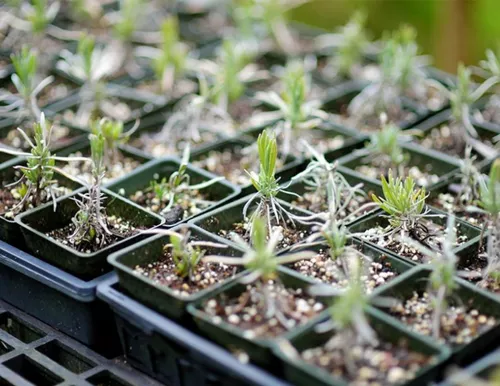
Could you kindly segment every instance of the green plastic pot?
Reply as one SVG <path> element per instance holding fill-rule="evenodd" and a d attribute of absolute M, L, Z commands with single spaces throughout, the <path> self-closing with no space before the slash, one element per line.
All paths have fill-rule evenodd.
<path fill-rule="evenodd" d="M 186 309 L 187 305 L 203 297 L 228 282 L 229 279 L 188 296 L 181 296 L 168 287 L 157 283 L 153 280 L 142 275 L 138 275 L 134 270 L 136 266 L 143 265 L 157 261 L 162 255 L 165 245 L 170 244 L 170 236 L 159 234 L 110 255 L 107 260 L 115 269 L 118 275 L 120 286 L 134 298 L 140 301 L 147 306 L 169 317 L 176 319 L 183 319 L 186 315 Z M 193 225 L 183 225 L 172 230 L 178 230 L 185 227 L 189 229 L 192 239 L 214 242 L 227 245 L 223 239 L 214 236 Z M 232 247 L 222 248 L 211 248 L 205 248 L 207 255 L 220 255 L 237 257 L 242 256 L 242 251 Z"/>
<path fill-rule="evenodd" d="M 219 237 L 219 231 L 224 229 L 230 231 L 233 229 L 233 224 L 243 222 L 244 218 L 242 212 L 244 206 L 248 202 L 252 195 L 250 195 L 239 199 L 206 213 L 199 215 L 188 222 L 194 224 L 207 231 Z M 281 200 L 279 200 L 282 206 L 292 213 L 303 216 L 310 216 L 311 213 L 295 207 Z M 311 226 L 302 224 L 296 222 L 296 228 L 299 230 L 303 230 L 310 229 Z M 291 247 L 287 247 L 276 252 L 280 253 L 288 250 Z M 252 212 L 252 207 L 250 207 L 247 214 L 250 215 Z M 234 245 L 234 241 L 228 240 L 230 244 Z"/>
<path fill-rule="evenodd" d="M 172 173 L 176 172 L 180 166 L 180 161 L 176 158 L 165 158 L 158 160 L 154 160 L 147 163 L 138 168 L 131 173 L 105 185 L 108 189 L 123 196 L 128 197 L 139 190 L 143 190 L 149 187 L 152 180 L 160 180 L 164 177 L 168 179 Z M 241 190 L 238 187 L 231 184 L 225 180 L 221 180 L 203 189 L 204 193 L 208 194 L 211 199 L 214 203 L 200 213 L 204 213 L 236 198 Z M 204 170 L 188 164 L 187 169 L 187 173 L 190 177 L 190 184 L 197 184 L 215 178 L 216 176 Z M 200 215 L 199 213 L 180 221 L 166 222 L 165 225 L 171 227 L 187 221 Z"/>
<path fill-rule="evenodd" d="M 367 316 L 371 326 L 375 331 L 380 340 L 396 344 L 406 344 L 410 350 L 435 357 L 435 362 L 426 366 L 419 370 L 414 379 L 403 384 L 406 386 L 417 386 L 428 385 L 439 377 L 443 367 L 450 355 L 449 348 L 441 346 L 429 339 L 423 338 L 403 328 L 391 318 L 370 306 L 367 310 Z M 282 351 L 279 346 L 275 345 L 272 350 L 282 363 L 285 379 L 294 385 L 303 386 L 317 385 L 326 386 L 347 386 L 352 383 L 347 380 L 331 374 L 326 370 L 299 359 L 291 358 Z M 334 335 L 334 331 L 320 334 L 315 331 L 313 326 L 297 329 L 288 336 L 292 346 L 299 352 L 325 344 Z M 321 323 L 330 317 L 327 316 L 319 319 Z"/>
<path fill-rule="evenodd" d="M 25 249 L 22 233 L 18 223 L 13 219 L 8 219 L 0 215 L 0 240 L 21 249 Z M 2 186 L 15 182 L 20 178 L 21 173 L 13 168 L 16 166 L 26 165 L 26 161 L 25 158 L 18 157 L 11 160 L 0 165 L 0 178 L 2 181 Z M 60 185 L 75 190 L 81 188 L 82 185 L 72 180 L 71 180 L 55 171 L 55 177 Z"/>
<path fill-rule="evenodd" d="M 204 303 L 222 293 L 228 294 L 229 296 L 236 297 L 246 290 L 246 285 L 241 284 L 238 278 L 234 278 L 230 282 L 207 294 L 203 297 L 188 305 L 188 311 L 193 318 L 200 331 L 209 338 L 225 347 L 244 351 L 249 357 L 251 361 L 266 368 L 275 370 L 271 349 L 276 338 L 272 339 L 260 338 L 250 339 L 245 336 L 244 330 L 227 322 L 214 323 L 211 317 L 202 310 Z M 279 277 L 283 284 L 288 288 L 301 288 L 305 289 L 316 282 L 305 278 L 297 273 L 286 268 L 280 267 L 278 271 Z M 288 338 L 296 329 L 302 327 L 295 327 L 278 338 Z M 313 318 L 304 325 L 306 326 L 313 323 L 315 318 Z M 324 300 L 328 303 L 328 298 Z"/>
<path fill-rule="evenodd" d="M 339 166 L 338 166 L 337 170 L 348 182 L 352 186 L 362 183 L 363 185 L 363 190 L 367 195 L 368 201 L 372 202 L 370 195 L 373 193 L 378 195 L 382 194 L 382 189 L 380 184 L 373 180 L 360 177 L 360 175 L 349 169 Z M 297 180 L 290 183 L 290 184 L 285 190 L 296 194 L 302 196 L 305 192 L 310 191 L 310 187 L 303 182 L 303 180 Z M 278 197 L 282 200 L 291 203 L 296 199 L 296 196 L 282 193 Z M 367 212 L 356 219 L 350 222 L 351 223 L 369 215 L 377 210 L 375 206 L 374 209 Z M 303 170 L 308 165 L 304 165 L 301 169 Z"/>
<path fill-rule="evenodd" d="M 432 271 L 428 266 L 418 266 L 393 280 L 385 286 L 374 291 L 373 296 L 391 297 L 403 301 L 411 298 L 414 292 L 423 292 L 427 290 L 429 277 Z M 486 315 L 493 316 L 500 321 L 500 304 L 497 297 L 460 278 L 454 278 L 458 286 L 453 295 L 449 300 L 449 304 L 453 305 L 458 303 L 472 306 L 480 312 Z M 449 345 L 452 355 L 452 361 L 456 364 L 461 365 L 465 365 L 479 358 L 485 353 L 498 345 L 497 343 L 500 336 L 500 326 L 497 322 L 497 325 L 493 327 L 467 344 L 461 345 Z M 397 322 L 406 329 L 410 329 L 404 323 L 398 320 Z"/>
<path fill-rule="evenodd" d="M 444 181 L 447 181 L 460 170 L 460 163 L 457 159 L 435 151 L 427 149 L 419 145 L 412 143 L 403 143 L 401 146 L 405 154 L 409 155 L 409 159 L 408 166 L 417 166 L 421 170 L 431 174 L 436 174 L 440 179 L 426 187 L 426 190 L 431 191 Z M 339 164 L 352 170 L 360 179 L 372 182 L 381 186 L 380 180 L 369 177 L 355 170 L 359 166 L 367 164 L 365 158 L 373 154 L 367 147 L 353 152 L 339 159 Z M 387 177 L 388 171 L 385 176 Z"/>
<path fill-rule="evenodd" d="M 27 250 L 35 256 L 79 277 L 94 278 L 109 270 L 110 267 L 106 264 L 106 259 L 109 254 L 147 237 L 146 233 L 140 232 L 115 243 L 93 253 L 80 252 L 47 236 L 47 232 L 67 226 L 78 211 L 78 207 L 74 199 L 77 193 L 85 192 L 84 188 L 70 195 L 58 199 L 55 214 L 52 203 L 49 203 L 16 216 L 15 221 L 21 228 Z M 120 217 L 137 227 L 142 227 L 146 230 L 160 226 L 163 222 L 163 218 L 145 211 L 140 207 L 108 190 L 103 189 L 103 193 L 106 197 L 103 205 L 106 207 L 106 213 L 111 216 L 115 215 Z"/>
<path fill-rule="evenodd" d="M 352 238 L 348 245 L 354 245 L 363 255 L 368 257 L 373 262 L 389 262 L 393 271 L 398 275 L 403 274 L 415 266 L 393 255 L 387 254 L 381 251 L 381 250 L 363 242 Z M 327 253 L 329 248 L 325 241 L 324 243 L 308 247 L 297 249 L 297 251 L 305 250 L 310 251 L 318 251 L 322 248 Z M 293 268 L 293 263 L 285 265 L 291 270 L 308 279 L 312 279 L 320 282 L 322 280 L 308 276 Z M 381 286 L 387 285 L 387 282 Z"/>
<path fill-rule="evenodd" d="M 481 231 L 480 229 L 460 219 L 455 219 L 455 226 L 460 227 L 461 233 L 468 236 L 468 241 L 455 248 L 454 252 L 458 255 L 464 258 L 471 254 L 476 254 L 478 249 Z M 356 221 L 349 227 L 349 231 L 353 233 L 361 233 L 379 226 L 386 228 L 389 224 L 389 220 L 385 213 L 381 210 L 377 212 Z M 430 210 L 429 215 L 439 215 L 443 217 L 431 217 L 430 220 L 435 223 L 446 227 L 448 214 L 435 208 L 429 207 Z M 388 254 L 395 255 L 404 260 L 414 265 L 419 264 L 409 259 L 399 255 L 395 252 L 380 246 L 374 242 L 364 239 L 360 236 L 356 236 L 356 238 L 364 242 L 372 245 Z"/>

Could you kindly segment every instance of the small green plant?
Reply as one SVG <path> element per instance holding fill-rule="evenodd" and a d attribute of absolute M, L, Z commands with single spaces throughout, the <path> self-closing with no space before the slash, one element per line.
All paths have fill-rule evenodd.
<path fill-rule="evenodd" d="M 119 155 L 119 145 L 127 143 L 130 138 L 130 135 L 138 128 L 139 122 L 138 120 L 131 129 L 124 133 L 124 127 L 123 122 L 117 121 L 107 118 L 102 118 L 102 119 L 91 122 L 91 130 L 94 135 L 102 135 L 105 141 L 104 156 L 104 164 L 109 170 L 117 160 Z"/>
<path fill-rule="evenodd" d="M 317 100 L 307 100 L 310 88 L 310 83 L 304 69 L 303 63 L 294 61 L 288 64 L 282 77 L 281 82 L 283 91 L 280 95 L 273 91 L 256 93 L 256 99 L 279 110 L 274 118 L 283 120 L 283 124 L 279 128 L 284 138 L 283 149 L 284 156 L 288 154 L 292 151 L 292 145 L 298 141 L 302 130 L 316 127 L 321 121 L 328 118 L 328 115 L 320 109 L 321 102 Z"/>
<path fill-rule="evenodd" d="M 381 178 L 383 193 L 384 197 L 378 197 L 372 194 L 372 198 L 379 206 L 383 210 L 388 214 L 390 225 L 395 229 L 401 230 L 406 232 L 410 231 L 416 227 L 420 219 L 427 214 L 425 201 L 427 197 L 425 188 L 417 189 L 414 181 L 411 177 L 407 177 L 404 181 L 400 178 L 395 179 L 390 171 L 387 181 L 383 175 Z"/>
<path fill-rule="evenodd" d="M 278 267 L 282 265 L 313 257 L 315 253 L 311 251 L 301 251 L 278 256 L 275 251 L 281 237 L 281 230 L 277 229 L 273 231 L 269 238 L 268 237 L 265 220 L 257 216 L 253 220 L 252 232 L 250 238 L 250 242 L 246 242 L 236 233 L 231 234 L 233 241 L 244 251 L 244 255 L 240 257 L 205 256 L 203 260 L 206 262 L 214 262 L 223 264 L 244 266 L 249 273 L 241 278 L 240 282 L 244 284 L 249 284 L 258 281 L 265 285 L 269 280 L 276 280 L 278 277 Z"/>
<path fill-rule="evenodd" d="M 447 226 L 445 232 L 446 236 L 444 240 L 440 251 L 432 250 L 410 238 L 402 238 L 404 242 L 424 255 L 432 267 L 432 271 L 429 277 L 428 286 L 428 290 L 434 311 L 432 321 L 432 336 L 436 339 L 440 339 L 441 321 L 441 317 L 448 307 L 447 300 L 451 297 L 457 286 L 455 279 L 457 272 L 456 266 L 457 264 L 457 257 L 453 251 L 456 245 L 456 239 L 455 216 L 450 214 L 447 221 Z"/>
<path fill-rule="evenodd" d="M 168 181 L 165 177 L 159 182 L 155 180 L 152 181 L 149 189 L 154 193 L 156 197 L 165 207 L 161 210 L 162 215 L 168 213 L 176 203 L 179 198 L 188 191 L 193 190 L 199 190 L 204 189 L 224 179 L 224 177 L 217 177 L 201 183 L 192 185 L 190 183 L 191 178 L 187 172 L 187 168 L 189 163 L 190 153 L 190 148 L 188 145 L 184 150 L 180 168 L 169 176 Z M 189 198 L 194 204 L 198 201 L 194 198 Z M 202 202 L 206 204 L 208 202 L 204 201 Z"/>
<path fill-rule="evenodd" d="M 257 206 L 252 213 L 250 220 L 250 235 L 252 232 L 251 228 L 254 221 L 255 217 L 264 218 L 268 226 L 268 233 L 271 233 L 273 218 L 277 224 L 286 225 L 285 219 L 301 221 L 301 217 L 286 210 L 281 204 L 277 197 L 279 193 L 292 194 L 284 189 L 278 182 L 275 175 L 277 155 L 278 154 L 276 138 L 274 134 L 270 134 L 265 129 L 258 137 L 257 142 L 260 164 L 260 169 L 258 175 L 255 171 L 248 172 L 252 184 L 257 191 L 248 201 L 243 208 L 243 215 L 246 220 L 249 208 L 257 201 Z"/>
<path fill-rule="evenodd" d="M 41 112 L 40 121 L 33 124 L 33 139 L 30 138 L 22 129 L 18 128 L 21 135 L 31 147 L 31 151 L 27 153 L 0 147 L 0 152 L 8 153 L 12 155 L 26 157 L 26 166 L 16 166 L 22 173 L 21 178 L 8 186 L 13 188 L 13 195 L 21 200 L 4 215 L 8 217 L 13 217 L 18 213 L 22 212 L 31 207 L 36 207 L 46 202 L 53 201 L 55 211 L 56 205 L 55 198 L 59 196 L 65 189 L 58 186 L 57 182 L 54 178 L 54 172 L 57 168 L 56 161 L 60 161 L 81 160 L 81 158 L 74 158 L 58 157 L 52 154 L 50 150 L 50 146 L 51 128 L 46 121 L 43 113 Z"/>
<path fill-rule="evenodd" d="M 370 157 L 382 157 L 386 164 L 388 164 L 398 171 L 398 175 L 403 176 L 402 167 L 409 159 L 409 155 L 404 152 L 400 144 L 400 140 L 403 134 L 401 129 L 397 125 L 390 123 L 383 123 L 381 129 L 375 133 L 371 135 L 370 143 L 367 147 L 372 153 Z"/>
<path fill-rule="evenodd" d="M 92 181 L 86 193 L 79 193 L 79 199 L 74 199 L 79 209 L 72 219 L 75 228 L 74 233 L 70 235 L 70 239 L 74 245 L 78 245 L 84 242 L 91 243 L 95 242 L 100 245 L 104 245 L 107 237 L 112 234 L 107 225 L 106 209 L 104 205 L 105 196 L 101 191 L 102 181 L 105 175 L 104 156 L 105 140 L 102 134 L 95 135 L 90 133 L 89 137 L 91 149 L 92 169 Z"/>
<path fill-rule="evenodd" d="M 37 100 L 38 94 L 48 85 L 54 80 L 53 76 L 46 77 L 41 82 L 37 83 L 37 68 L 38 70 L 37 56 L 34 51 L 29 49 L 24 45 L 19 53 L 11 55 L 12 63 L 15 71 L 10 78 L 16 89 L 17 93 L 13 94 L 6 90 L 0 91 L 0 99 L 7 102 L 5 106 L 0 106 L 0 112 L 5 117 L 13 117 L 17 119 L 28 117 L 34 122 L 39 121 L 41 115 Z"/>
<path fill-rule="evenodd" d="M 115 35 L 119 39 L 124 42 L 128 42 L 132 41 L 133 35 L 137 28 L 138 21 L 142 14 L 142 10 L 145 6 L 144 0 L 120 0 L 120 6 L 118 18 L 117 22 L 113 26 Z"/>
<path fill-rule="evenodd" d="M 26 19 L 31 25 L 31 31 L 35 34 L 39 34 L 45 32 L 47 28 L 52 22 L 56 16 L 58 12 L 60 7 L 60 3 L 56 1 L 48 5 L 46 0 L 32 0 L 31 4 L 26 10 Z"/>
<path fill-rule="evenodd" d="M 91 25 L 95 25 L 99 23 L 101 18 L 103 14 L 103 8 L 98 0 L 70 0 L 69 3 L 70 9 L 70 13 L 69 13 L 74 20 L 83 24 Z"/>

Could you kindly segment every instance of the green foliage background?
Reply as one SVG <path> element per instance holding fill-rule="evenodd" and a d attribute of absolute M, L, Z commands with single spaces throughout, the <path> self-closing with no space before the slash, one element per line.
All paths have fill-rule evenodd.
<path fill-rule="evenodd" d="M 347 21 L 352 13 L 358 9 L 364 10 L 368 15 L 368 28 L 373 38 L 379 38 L 384 30 L 397 28 L 401 24 L 408 23 L 417 28 L 419 34 L 418 39 L 423 52 L 434 57 L 434 65 L 446 71 L 455 72 L 458 62 L 462 61 L 467 64 L 474 64 L 483 58 L 486 48 L 500 49 L 500 0 L 312 0 L 293 11 L 291 17 L 296 20 L 331 30 Z"/>

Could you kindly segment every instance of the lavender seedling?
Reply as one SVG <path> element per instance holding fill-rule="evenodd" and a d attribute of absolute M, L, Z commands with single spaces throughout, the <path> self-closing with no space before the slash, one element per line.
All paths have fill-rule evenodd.
<path fill-rule="evenodd" d="M 379 56 L 378 62 L 381 73 L 379 79 L 367 85 L 357 96 L 353 98 L 348 107 L 348 111 L 357 123 L 361 123 L 374 116 L 386 112 L 391 120 L 400 119 L 403 109 L 401 102 L 401 97 L 406 96 L 414 99 L 421 103 L 429 99 L 427 95 L 428 89 L 435 89 L 444 98 L 446 90 L 440 83 L 428 77 L 425 68 L 428 64 L 428 58 L 418 55 L 418 46 L 415 39 L 416 35 L 413 29 L 407 28 L 399 31 L 390 39 L 386 43 Z M 424 106 L 429 109 L 433 106 Z"/>
<path fill-rule="evenodd" d="M 155 181 L 151 182 L 150 190 L 154 192 L 157 199 L 165 207 L 161 210 L 161 214 L 168 214 L 172 209 L 182 195 L 188 191 L 201 190 L 206 188 L 224 179 L 224 177 L 217 177 L 207 181 L 197 184 L 191 185 L 190 180 L 191 178 L 187 172 L 187 167 L 189 163 L 190 153 L 190 148 L 188 145 L 184 150 L 180 168 L 169 176 L 168 180 L 165 178 L 159 182 Z M 190 198 L 191 202 L 195 204 L 210 204 L 207 201 Z"/>
<path fill-rule="evenodd" d="M 281 95 L 273 91 L 256 93 L 255 98 L 260 101 L 273 107 L 278 110 L 272 118 L 283 120 L 283 124 L 279 126 L 279 131 L 283 138 L 283 154 L 287 155 L 294 150 L 293 144 L 297 143 L 302 131 L 315 127 L 323 120 L 329 117 L 324 111 L 320 110 L 321 102 L 317 100 L 307 100 L 310 89 L 310 84 L 305 72 L 303 64 L 299 62 L 292 62 L 288 64 L 281 80 L 283 91 Z"/>
<path fill-rule="evenodd" d="M 54 80 L 53 76 L 46 77 L 41 82 L 37 83 L 37 55 L 31 50 L 24 46 L 20 52 L 11 56 L 12 62 L 15 72 L 11 77 L 12 82 L 17 90 L 17 94 L 13 94 L 5 90 L 0 91 L 0 100 L 7 103 L 5 106 L 0 106 L 0 113 L 5 117 L 13 117 L 20 119 L 27 117 L 35 122 L 40 120 L 41 112 L 38 106 L 37 97 L 42 90 Z"/>
<path fill-rule="evenodd" d="M 104 205 L 105 195 L 101 192 L 102 181 L 105 175 L 104 156 L 105 138 L 100 134 L 98 135 L 90 134 L 89 139 L 90 140 L 92 164 L 92 181 L 86 193 L 80 193 L 78 198 L 74 199 L 79 209 L 72 219 L 75 230 L 69 237 L 71 241 L 74 245 L 78 245 L 84 242 L 93 243 L 94 241 L 102 247 L 107 239 L 112 234 L 108 227 L 107 222 L 106 209 Z"/>
<path fill-rule="evenodd" d="M 277 153 L 277 143 L 274 135 L 269 134 L 265 129 L 258 137 L 257 142 L 260 164 L 260 170 L 258 174 L 253 171 L 247 172 L 251 179 L 252 184 L 257 191 L 248 201 L 243 208 L 243 215 L 246 220 L 248 211 L 252 204 L 257 202 L 257 206 L 251 215 L 249 233 L 252 234 L 252 225 L 256 217 L 263 218 L 266 222 L 268 229 L 268 233 L 271 234 L 273 218 L 276 224 L 286 225 L 286 219 L 299 221 L 303 221 L 301 217 L 286 210 L 281 204 L 277 197 L 279 193 L 292 194 L 279 185 L 278 181 L 275 176 Z"/>
<path fill-rule="evenodd" d="M 366 20 L 366 14 L 357 11 L 345 26 L 341 27 L 338 33 L 321 35 L 317 39 L 317 45 L 321 48 L 333 48 L 333 52 L 328 64 L 328 76 L 333 78 L 339 76 L 345 78 L 355 78 L 359 73 L 364 61 L 364 56 L 368 49 L 370 44 L 365 28 Z"/>
<path fill-rule="evenodd" d="M 12 155 L 26 157 L 26 166 L 16 166 L 22 173 L 21 178 L 6 187 L 13 187 L 13 196 L 21 200 L 4 215 L 7 217 L 13 217 L 17 214 L 24 211 L 30 207 L 36 207 L 44 203 L 52 200 L 54 205 L 54 211 L 56 207 L 55 198 L 65 192 L 65 189 L 57 185 L 57 180 L 54 179 L 54 170 L 62 171 L 56 167 L 56 161 L 70 161 L 77 158 L 58 157 L 52 154 L 50 150 L 50 146 L 51 128 L 46 121 L 43 113 L 41 113 L 40 121 L 34 124 L 33 129 L 34 134 L 32 141 L 29 137 L 22 129 L 18 128 L 22 136 L 31 147 L 31 151 L 27 153 L 0 147 L 0 152 L 8 153 Z"/>
<path fill-rule="evenodd" d="M 495 52 L 490 49 L 486 51 L 486 60 L 482 60 L 480 63 L 480 68 L 475 68 L 476 72 L 479 72 L 479 75 L 485 78 L 484 83 L 497 85 L 500 74 L 500 51 Z M 489 121 L 500 125 L 500 97 L 498 93 L 498 88 L 494 94 L 490 96 L 488 101 L 483 110 L 489 114 Z M 478 118 L 484 120 L 485 118 L 480 112 Z"/>
<path fill-rule="evenodd" d="M 96 112 L 103 109 L 102 104 L 105 94 L 105 81 L 116 73 L 122 65 L 124 59 L 123 52 L 117 45 L 112 43 L 103 47 L 96 47 L 95 40 L 92 36 L 82 35 L 78 43 L 77 53 L 73 53 L 67 50 L 63 50 L 60 54 L 61 59 L 57 62 L 56 67 L 67 74 L 76 78 L 83 83 L 80 93 L 82 101 L 76 113 L 76 121 L 83 125 L 87 124 Z"/>

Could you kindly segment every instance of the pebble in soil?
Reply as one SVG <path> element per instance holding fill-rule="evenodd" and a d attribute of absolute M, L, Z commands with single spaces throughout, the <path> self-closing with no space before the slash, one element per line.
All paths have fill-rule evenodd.
<path fill-rule="evenodd" d="M 111 233 L 110 235 L 106 235 L 103 240 L 97 238 L 90 242 L 84 240 L 78 243 L 72 240 L 70 236 L 75 232 L 75 225 L 71 223 L 64 227 L 53 230 L 45 234 L 49 237 L 82 253 L 93 253 L 101 250 L 137 233 L 141 229 L 136 227 L 131 223 L 117 216 L 106 216 L 106 222 L 108 229 Z"/>
<path fill-rule="evenodd" d="M 438 195 L 433 197 L 431 196 L 428 201 L 429 205 L 435 207 L 444 211 L 448 213 L 452 213 L 463 220 L 475 226 L 481 227 L 486 222 L 487 218 L 487 214 L 468 212 L 464 206 L 459 203 L 456 203 L 456 196 L 451 193 L 439 193 Z"/>
<path fill-rule="evenodd" d="M 327 199 L 317 195 L 317 192 L 307 191 L 300 196 L 296 198 L 292 201 L 292 205 L 315 213 L 320 213 L 328 211 L 328 204 Z M 348 206 L 342 211 L 338 213 L 338 218 L 339 220 L 343 219 L 363 206 L 372 201 L 367 198 L 371 196 L 372 192 L 367 192 L 367 196 L 361 195 L 355 195 L 350 201 Z M 366 210 L 361 211 L 350 219 L 352 221 L 360 217 L 372 209 L 366 207 Z"/>
<path fill-rule="evenodd" d="M 210 201 L 210 195 L 203 191 L 195 190 L 187 190 L 182 193 L 175 196 L 175 201 L 172 209 L 168 212 L 162 212 L 168 203 L 159 199 L 153 191 L 139 190 L 129 196 L 129 199 L 144 208 L 156 213 L 164 215 L 167 218 L 172 219 L 167 223 L 175 223 L 197 214 L 212 205 L 214 201 Z"/>
<path fill-rule="evenodd" d="M 389 228 L 384 228 L 380 226 L 374 226 L 364 232 L 360 237 L 373 242 L 379 246 L 390 250 L 413 261 L 420 263 L 428 263 L 429 261 L 418 251 L 415 248 L 404 245 L 399 241 L 397 235 L 380 237 L 388 232 Z M 446 227 L 435 223 L 429 220 L 422 220 L 418 222 L 426 228 L 426 233 L 420 229 L 415 229 L 410 237 L 417 241 L 425 240 L 425 245 L 429 248 L 440 251 L 446 236 Z M 458 247 L 469 240 L 468 236 L 462 233 L 460 228 L 462 224 L 458 223 L 454 226 L 457 233 L 457 241 L 454 247 Z"/>
<path fill-rule="evenodd" d="M 327 249 L 320 249 L 316 255 L 310 259 L 306 259 L 298 261 L 292 264 L 291 268 L 306 276 L 313 278 L 321 282 L 329 284 L 337 288 L 345 288 L 348 284 L 348 280 L 339 268 L 339 267 L 331 258 Z M 374 289 L 387 283 L 399 274 L 393 270 L 390 260 L 389 262 L 385 255 L 381 255 L 379 261 L 367 261 L 366 271 L 361 277 L 362 282 L 367 293 L 371 293 Z M 354 244 L 351 247 L 358 249 Z"/>
<path fill-rule="evenodd" d="M 50 142 L 51 148 L 60 147 L 69 142 L 76 136 L 80 135 L 82 134 L 74 132 L 68 127 L 58 123 L 53 123 L 51 131 L 51 140 Z M 30 150 L 31 148 L 30 144 L 25 139 L 16 127 L 8 131 L 7 135 L 0 140 L 1 143 L 16 149 L 26 150 Z M 32 126 L 28 123 L 22 123 L 21 125 L 23 129 L 30 138 L 32 137 Z"/>
<path fill-rule="evenodd" d="M 484 109 L 475 111 L 473 115 L 475 119 L 479 122 L 489 122 L 493 124 L 500 125 L 500 108 L 499 110 L 500 102 L 500 97 L 497 95 L 492 95 L 489 100 Z"/>
<path fill-rule="evenodd" d="M 182 278 L 177 273 L 176 266 L 169 249 L 165 249 L 162 256 L 156 261 L 143 265 L 139 265 L 134 268 L 134 273 L 149 278 L 156 284 L 170 288 L 176 295 L 183 297 L 187 297 L 193 294 L 206 289 L 223 281 L 234 276 L 237 271 L 236 267 L 218 263 L 206 263 L 200 262 L 192 276 L 191 280 L 188 278 Z"/>
<path fill-rule="evenodd" d="M 439 342 L 456 346 L 468 344 L 477 337 L 489 330 L 498 323 L 495 317 L 483 314 L 476 309 L 471 305 L 456 306 L 451 304 L 442 315 Z M 432 336 L 432 324 L 434 309 L 434 303 L 427 292 L 418 293 L 414 292 L 411 298 L 407 299 L 404 303 L 399 304 L 391 309 L 391 313 L 409 327 L 416 332 L 428 336 Z"/>
<path fill-rule="evenodd" d="M 271 233 L 280 228 L 281 234 L 281 238 L 278 243 L 277 250 L 284 249 L 302 242 L 311 234 L 313 228 L 306 228 L 300 229 L 294 227 L 291 221 L 287 220 L 286 227 L 273 225 Z M 250 235 L 248 229 L 250 225 L 247 221 L 244 223 L 234 223 L 230 229 L 222 229 L 218 231 L 218 235 L 227 239 L 231 240 L 231 233 L 235 233 L 241 236 L 245 241 L 250 242 Z"/>
<path fill-rule="evenodd" d="M 302 359 L 306 362 L 323 369 L 336 377 L 346 379 L 350 385 L 365 386 L 397 385 L 402 384 L 414 378 L 420 369 L 433 362 L 435 358 L 416 352 L 410 351 L 403 342 L 397 344 L 381 341 L 375 345 L 361 344 L 355 341 L 350 344 L 340 337 L 335 336 L 323 345 L 305 350 L 301 354 Z"/>
<path fill-rule="evenodd" d="M 223 321 L 241 329 L 247 339 L 278 337 L 290 329 L 304 324 L 320 313 L 324 309 L 324 305 L 308 295 L 300 288 L 294 289 L 285 286 L 278 281 L 269 280 L 265 283 L 257 282 L 248 286 L 239 296 L 232 296 L 224 292 L 203 303 L 203 311 L 211 317 L 213 323 L 218 324 Z M 263 296 L 264 290 L 268 295 L 267 302 L 272 302 L 281 315 L 280 317 L 273 316 L 268 318 L 265 317 L 267 310 L 263 308 Z"/>
<path fill-rule="evenodd" d="M 131 173 L 134 170 L 142 163 L 136 159 L 127 156 L 117 150 L 115 159 L 109 163 L 111 168 L 107 167 L 105 176 L 103 179 L 103 183 L 105 183 Z M 92 174 L 92 163 L 90 159 L 87 161 L 69 161 L 59 166 L 65 173 L 78 178 L 87 183 L 91 183 L 93 179 Z M 89 154 L 78 151 L 69 155 L 68 157 L 89 157 L 91 156 Z"/>
<path fill-rule="evenodd" d="M 348 114 L 347 109 L 347 105 L 341 107 L 341 111 L 330 114 L 330 120 L 334 123 L 351 128 L 355 128 L 364 132 L 373 132 L 381 127 L 380 117 L 377 115 L 370 116 L 361 121 L 359 121 Z M 398 110 L 388 114 L 389 121 L 404 123 L 412 121 L 416 118 L 416 114 L 410 111 L 404 110 Z"/>

